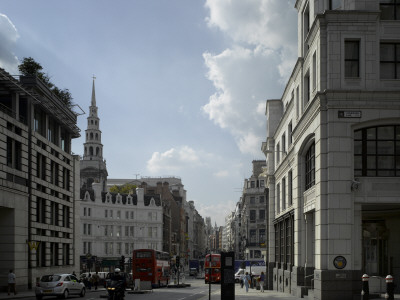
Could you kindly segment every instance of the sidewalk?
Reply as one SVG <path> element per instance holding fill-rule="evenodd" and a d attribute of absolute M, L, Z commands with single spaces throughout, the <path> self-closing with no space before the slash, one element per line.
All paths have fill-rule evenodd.
<path fill-rule="evenodd" d="M 248 292 L 246 294 L 246 290 L 245 287 L 241 288 L 239 284 L 235 284 L 235 300 L 247 300 L 251 299 L 260 298 L 271 300 L 294 300 L 301 299 L 287 294 L 274 291 L 266 290 L 262 293 L 258 290 L 249 288 Z M 216 296 L 221 294 L 219 290 L 211 294 L 213 295 L 212 299 L 220 299 L 220 297 L 216 298 Z"/>
<path fill-rule="evenodd" d="M 15 296 L 12 292 L 9 296 L 7 293 L 8 292 L 1 292 L 0 295 L 0 300 L 3 299 L 25 299 L 29 297 L 35 297 L 35 289 L 33 288 L 32 290 L 28 290 L 19 292 Z M 105 292 L 105 288 L 101 287 L 103 288 L 99 288 L 96 290 L 92 289 L 90 290 L 86 289 L 86 294 L 96 293 L 101 292 Z"/>

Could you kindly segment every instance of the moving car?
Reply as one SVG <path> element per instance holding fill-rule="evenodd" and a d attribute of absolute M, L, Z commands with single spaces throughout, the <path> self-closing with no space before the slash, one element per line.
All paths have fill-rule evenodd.
<path fill-rule="evenodd" d="M 189 271 L 189 276 L 197 276 L 197 272 L 198 273 L 196 268 L 190 268 Z"/>
<path fill-rule="evenodd" d="M 54 274 L 50 275 L 45 275 L 41 277 L 39 282 L 37 282 L 35 290 L 36 299 L 40 300 L 45 296 L 54 296 L 63 297 L 65 300 L 70 295 L 78 295 L 84 298 L 86 291 L 84 284 L 73 275 L 71 274 Z"/>

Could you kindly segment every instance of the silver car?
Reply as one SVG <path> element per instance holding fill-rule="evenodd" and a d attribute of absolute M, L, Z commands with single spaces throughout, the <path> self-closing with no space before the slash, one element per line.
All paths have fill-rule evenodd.
<path fill-rule="evenodd" d="M 72 274 L 53 274 L 51 275 L 45 275 L 41 277 L 40 281 L 36 284 L 35 293 L 38 300 L 45 296 L 54 296 L 63 297 L 65 300 L 70 294 L 79 295 L 84 298 L 86 292 L 85 285 Z"/>

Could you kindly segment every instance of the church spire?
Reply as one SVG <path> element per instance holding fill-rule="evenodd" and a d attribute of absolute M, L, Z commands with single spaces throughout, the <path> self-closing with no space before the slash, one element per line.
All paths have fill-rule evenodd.
<path fill-rule="evenodd" d="M 96 106 L 96 102 L 95 89 L 95 81 L 96 77 L 94 75 L 93 78 L 92 91 L 91 106 Z"/>
<path fill-rule="evenodd" d="M 92 91 L 91 102 L 87 119 L 87 128 L 85 132 L 84 155 L 80 162 L 81 176 L 81 186 L 85 186 L 86 188 L 90 188 L 93 182 L 102 183 L 102 190 L 106 191 L 106 182 L 108 174 L 106 166 L 106 162 L 103 158 L 103 154 L 102 133 L 100 129 L 100 119 L 98 116 L 98 108 L 96 103 L 95 88 L 95 76 L 93 76 Z"/>

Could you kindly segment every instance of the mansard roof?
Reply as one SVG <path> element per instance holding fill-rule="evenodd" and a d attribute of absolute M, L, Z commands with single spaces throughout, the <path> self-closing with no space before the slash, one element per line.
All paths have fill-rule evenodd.
<path fill-rule="evenodd" d="M 117 195 L 120 195 L 122 199 L 122 204 L 127 204 L 127 199 L 129 195 L 127 194 L 112 193 L 106 192 L 102 192 L 101 197 L 101 199 L 103 203 L 106 202 L 106 198 L 107 194 L 110 194 L 112 203 L 115 204 L 117 200 Z M 133 205 L 137 205 L 137 195 L 135 194 L 131 194 Z"/>

